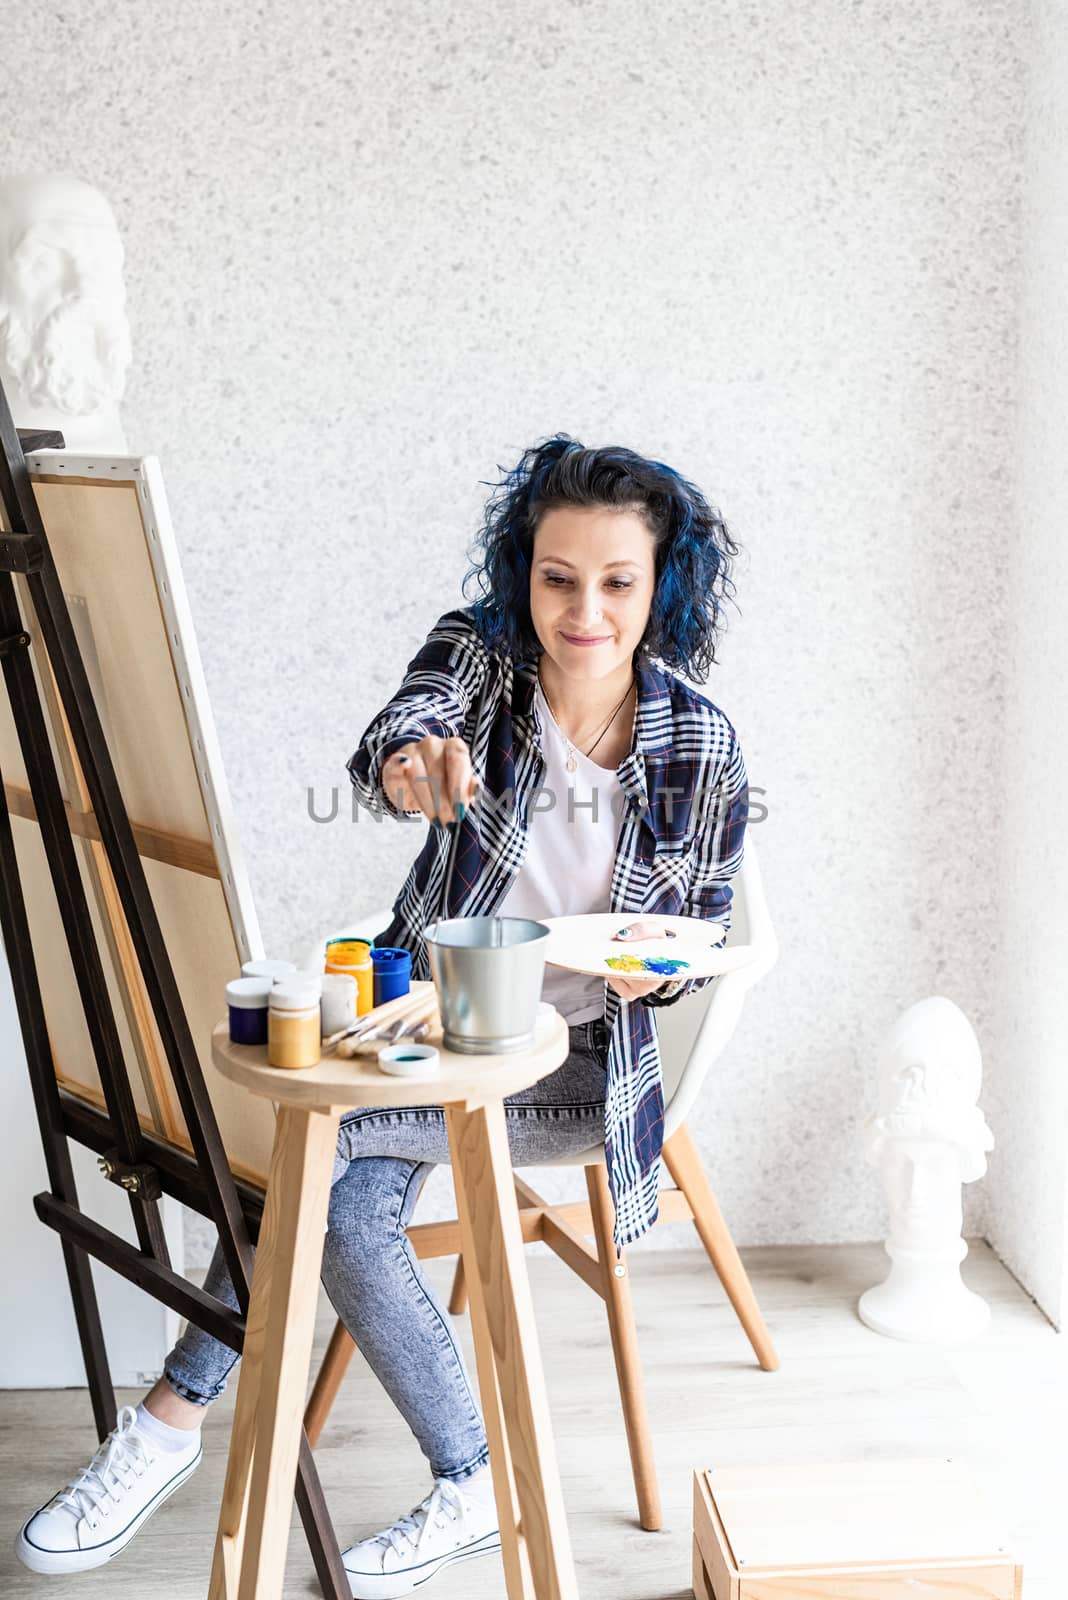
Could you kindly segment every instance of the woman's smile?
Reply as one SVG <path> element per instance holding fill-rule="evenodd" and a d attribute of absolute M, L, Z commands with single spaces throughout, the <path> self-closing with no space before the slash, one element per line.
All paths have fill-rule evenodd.
<path fill-rule="evenodd" d="M 583 636 L 571 634 L 561 630 L 561 637 L 568 643 L 579 646 L 588 647 L 601 644 L 606 642 L 610 642 L 611 636 Z"/>

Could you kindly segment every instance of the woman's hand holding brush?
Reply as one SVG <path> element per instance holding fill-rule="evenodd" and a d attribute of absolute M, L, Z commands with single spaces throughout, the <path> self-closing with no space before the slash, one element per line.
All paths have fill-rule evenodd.
<path fill-rule="evenodd" d="M 382 787 L 398 810 L 421 811 L 432 824 L 446 826 L 462 821 L 465 811 L 477 794 L 481 781 L 473 770 L 469 749 L 462 737 L 454 736 L 447 739 L 429 735 L 421 740 L 412 742 L 395 751 L 382 766 Z"/>

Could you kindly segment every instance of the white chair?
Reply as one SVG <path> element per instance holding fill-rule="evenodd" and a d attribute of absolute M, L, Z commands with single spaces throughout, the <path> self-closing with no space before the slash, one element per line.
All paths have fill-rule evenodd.
<path fill-rule="evenodd" d="M 660 1190 L 658 1225 L 692 1221 L 764 1371 L 775 1370 L 779 1364 L 769 1332 L 685 1121 L 709 1071 L 725 1049 L 735 1029 L 748 991 L 774 966 L 779 951 L 764 896 L 756 849 L 749 833 L 741 868 L 733 879 L 732 922 L 726 946 L 751 951 L 751 960 L 720 976 L 697 995 L 656 1011 L 661 1049 L 665 1104 L 664 1164 L 676 1187 Z M 542 1240 L 605 1301 L 642 1528 L 654 1531 L 662 1526 L 661 1507 L 626 1264 L 615 1265 L 612 1206 L 603 1143 L 546 1165 L 583 1167 L 588 1201 L 550 1204 L 516 1173 L 515 1181 L 524 1241 Z M 319 1436 L 355 1346 L 338 1322 L 309 1402 L 304 1426 L 313 1445 Z M 407 1232 L 419 1259 L 460 1253 L 459 1223 L 452 1221 L 412 1225 Z M 461 1314 L 466 1304 L 462 1255 L 457 1263 L 449 1305 L 451 1314 Z M 374 935 L 390 923 L 391 910 L 355 919 L 348 927 Z M 321 946 L 306 964 L 315 965 L 321 957 Z"/>

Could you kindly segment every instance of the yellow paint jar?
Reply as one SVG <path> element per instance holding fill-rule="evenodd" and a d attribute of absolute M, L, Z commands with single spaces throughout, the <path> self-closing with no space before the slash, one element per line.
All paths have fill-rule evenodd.
<path fill-rule="evenodd" d="M 272 1067 L 295 1070 L 313 1066 L 320 1060 L 321 1038 L 320 1015 L 320 990 L 317 982 L 290 981 L 276 983 L 270 991 L 268 1013 L 268 1062 Z"/>
<path fill-rule="evenodd" d="M 374 1005 L 373 986 L 373 963 L 371 957 L 371 947 L 367 942 L 356 940 L 339 940 L 328 943 L 326 948 L 325 973 L 352 976 L 357 981 L 357 1016 L 362 1015 L 372 1010 Z"/>

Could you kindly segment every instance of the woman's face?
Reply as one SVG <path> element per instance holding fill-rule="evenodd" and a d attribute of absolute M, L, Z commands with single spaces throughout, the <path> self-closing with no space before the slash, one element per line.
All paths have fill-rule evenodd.
<path fill-rule="evenodd" d="M 629 662 L 646 628 L 655 588 L 655 540 L 640 512 L 606 507 L 557 507 L 543 514 L 535 535 L 530 578 L 530 607 L 535 632 L 546 653 L 568 676 L 591 679 L 607 676 Z"/>

